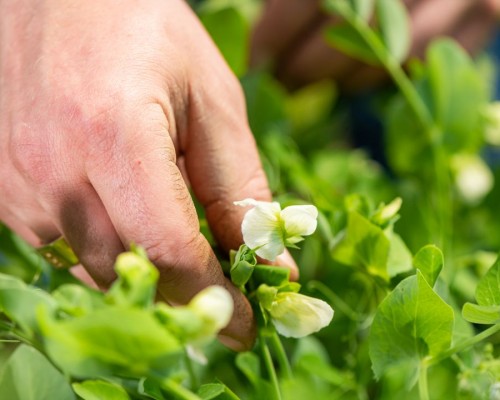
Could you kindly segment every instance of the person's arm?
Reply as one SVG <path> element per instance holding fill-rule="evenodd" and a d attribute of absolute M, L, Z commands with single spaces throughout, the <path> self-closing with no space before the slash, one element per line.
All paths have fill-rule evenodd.
<path fill-rule="evenodd" d="M 63 235 L 72 247 L 87 271 L 100 287 L 107 287 L 115 277 L 112 267 L 116 256 L 133 242 L 143 247 L 160 271 L 159 294 L 170 303 L 185 303 L 202 288 L 216 283 L 230 290 L 235 302 L 235 315 L 223 334 L 225 343 L 238 350 L 249 349 L 254 337 L 254 323 L 250 306 L 244 297 L 224 276 L 210 245 L 199 230 L 199 224 L 186 181 L 204 207 L 211 230 L 223 249 L 236 249 L 242 241 L 240 227 L 244 211 L 232 202 L 249 197 L 270 201 L 270 192 L 247 121 L 244 100 L 240 86 L 187 4 L 180 0 L 120 0 L 87 1 L 83 0 L 0 0 L 0 203 L 0 219 L 35 247 Z"/>

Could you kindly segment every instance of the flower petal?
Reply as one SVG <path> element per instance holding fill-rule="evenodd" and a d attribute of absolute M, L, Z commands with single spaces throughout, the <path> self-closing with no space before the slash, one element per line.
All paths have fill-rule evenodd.
<path fill-rule="evenodd" d="M 259 202 L 252 199 L 247 199 L 236 203 L 250 204 L 255 205 L 254 208 L 249 210 L 245 215 L 242 224 L 242 231 L 244 242 L 250 249 L 255 250 L 257 255 L 269 260 L 273 260 L 284 251 L 283 237 L 279 217 L 281 209 L 278 202 Z"/>
<path fill-rule="evenodd" d="M 189 302 L 188 307 L 191 310 L 204 320 L 206 333 L 216 334 L 220 330 L 226 326 L 229 322 L 233 313 L 233 301 L 231 296 L 227 290 L 220 286 L 215 286 L 215 285 L 206 288 L 200 292 Z"/>
<path fill-rule="evenodd" d="M 289 206 L 282 210 L 280 214 L 281 218 L 284 222 L 285 229 L 287 237 L 300 236 L 304 236 L 312 234 L 316 230 L 317 224 L 318 211 L 316 207 L 311 205 L 299 205 L 295 206 Z"/>
<path fill-rule="evenodd" d="M 318 331 L 326 326 L 331 322 L 334 312 L 332 308 L 324 301 L 297 293 L 291 292 L 283 292 L 277 294 L 276 299 L 271 305 L 270 314 L 274 325 L 279 334 L 286 337 L 300 338 L 311 334 Z"/>

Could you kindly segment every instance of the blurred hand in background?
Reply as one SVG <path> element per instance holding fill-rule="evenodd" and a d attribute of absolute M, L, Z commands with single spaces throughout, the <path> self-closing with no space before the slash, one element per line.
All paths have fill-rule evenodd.
<path fill-rule="evenodd" d="M 292 89 L 323 79 L 333 78 L 344 91 L 356 92 L 375 87 L 388 80 L 383 70 L 372 67 L 355 60 L 335 50 L 325 42 L 323 32 L 327 26 L 339 23 L 339 19 L 326 14 L 321 9 L 321 0 L 267 0 L 263 13 L 254 30 L 251 47 L 251 62 L 253 66 L 271 66 L 279 79 L 288 87 Z M 470 54 L 481 50 L 493 33 L 500 8 L 500 0 L 404 0 L 410 14 L 412 43 L 409 57 L 422 57 L 430 40 L 440 36 L 449 36 L 455 38 Z"/>

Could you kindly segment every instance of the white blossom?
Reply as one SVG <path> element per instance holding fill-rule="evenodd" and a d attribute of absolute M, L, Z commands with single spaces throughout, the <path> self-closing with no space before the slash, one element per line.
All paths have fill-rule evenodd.
<path fill-rule="evenodd" d="M 297 293 L 293 292 L 282 292 L 277 294 L 268 311 L 269 311 L 272 321 L 279 334 L 286 337 L 300 338 L 311 334 L 329 325 L 334 315 L 334 310 L 324 301 Z"/>
<path fill-rule="evenodd" d="M 316 230 L 318 212 L 315 206 L 309 205 L 299 205 L 286 207 L 282 210 L 278 202 L 269 202 L 257 201 L 253 199 L 245 199 L 245 200 L 234 202 L 235 205 L 246 207 L 247 206 L 254 206 L 245 215 L 242 224 L 242 233 L 245 244 L 259 256 L 268 260 L 274 261 L 277 256 L 283 253 L 285 246 L 293 246 L 302 240 L 304 236 L 312 234 Z"/>
<path fill-rule="evenodd" d="M 206 335 L 214 335 L 227 326 L 232 316 L 234 307 L 232 298 L 228 291 L 222 287 L 213 285 L 204 289 L 194 296 L 186 307 L 203 320 L 203 333 Z"/>

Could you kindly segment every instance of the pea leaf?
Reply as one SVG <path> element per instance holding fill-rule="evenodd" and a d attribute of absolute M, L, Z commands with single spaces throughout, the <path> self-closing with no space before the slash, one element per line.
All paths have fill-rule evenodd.
<path fill-rule="evenodd" d="M 215 399 L 224 400 L 235 400 L 239 399 L 227 386 L 221 383 L 208 383 L 210 384 L 205 384 L 200 387 L 198 391 L 198 395 L 204 400 L 211 400 Z"/>
<path fill-rule="evenodd" d="M 419 269 L 422 274 L 430 286 L 434 286 L 435 283 L 441 271 L 444 264 L 444 258 L 442 253 L 440 249 L 433 245 L 428 245 L 421 248 L 414 257 L 413 262 L 415 268 Z"/>
<path fill-rule="evenodd" d="M 380 32 L 382 40 L 389 52 L 398 62 L 402 62 L 407 56 L 410 46 L 410 36 L 408 16 L 404 4 L 399 0 L 376 0 L 376 13 Z"/>
<path fill-rule="evenodd" d="M 36 310 L 42 304 L 49 309 L 53 310 L 58 306 L 52 297 L 42 290 L 28 286 L 16 279 L 5 275 L 0 275 L 0 311 L 6 314 L 11 320 L 19 325 L 28 336 L 32 336 L 38 329 L 38 325 L 36 319 Z"/>
<path fill-rule="evenodd" d="M 335 260 L 344 264 L 362 268 L 371 274 L 381 277 L 386 280 L 388 280 L 387 264 L 389 253 L 390 242 L 381 228 L 372 223 L 366 218 L 362 216 L 357 212 L 352 211 L 348 213 L 348 222 L 345 230 L 338 239 L 337 243 L 333 246 L 332 255 Z"/>
<path fill-rule="evenodd" d="M 465 303 L 462 310 L 462 316 L 468 321 L 472 323 L 483 324 L 495 324 L 500 323 L 500 305 L 484 306 L 471 303 Z"/>
<path fill-rule="evenodd" d="M 84 286 L 73 284 L 65 284 L 60 286 L 52 293 L 52 297 L 56 300 L 61 310 L 73 316 L 80 316 L 88 313 L 94 310 L 105 306 L 104 298 L 102 293 Z"/>
<path fill-rule="evenodd" d="M 443 39 L 432 42 L 427 52 L 427 76 L 433 113 L 435 119 L 444 132 L 443 143 L 450 152 L 467 151 L 477 151 L 483 140 L 481 125 L 481 109 L 489 101 L 489 93 L 481 72 L 474 64 L 466 52 L 453 40 Z"/>
<path fill-rule="evenodd" d="M 380 305 L 374 319 L 369 337 L 370 351 L 370 356 L 376 378 L 379 379 L 394 368 L 406 368 L 412 378 L 410 384 L 414 384 L 419 368 L 420 360 L 429 355 L 435 355 L 449 348 L 451 344 L 454 320 L 453 309 L 440 298 L 432 289 L 421 272 L 417 270 L 417 274 L 402 281 L 386 298 Z"/>
<path fill-rule="evenodd" d="M 155 374 L 165 376 L 178 358 L 181 352 L 181 347 L 177 339 L 165 329 L 161 325 L 150 312 L 145 310 L 114 307 L 109 307 L 78 318 L 61 321 L 56 321 L 45 308 L 38 313 L 38 318 L 44 338 L 45 347 L 50 357 L 65 373 L 78 377 L 88 377 L 120 375 L 138 378 Z"/>
<path fill-rule="evenodd" d="M 479 305 L 484 306 L 493 306 L 500 305 L 500 257 L 482 278 L 479 282 L 477 286 L 475 296 L 477 301 Z"/>
<path fill-rule="evenodd" d="M 1 399 L 18 400 L 74 400 L 75 396 L 65 378 L 43 355 L 33 348 L 25 345 L 20 345 L 10 357 L 6 363 L 0 376 L 0 394 Z"/>
<path fill-rule="evenodd" d="M 89 380 L 79 383 L 73 383 L 72 386 L 77 395 L 84 400 L 129 400 L 130 398 L 125 390 L 121 387 L 115 384 L 108 382 L 100 380 Z"/>
<path fill-rule="evenodd" d="M 349 55 L 373 65 L 378 65 L 380 64 L 374 52 L 361 35 L 351 25 L 340 24 L 328 28 L 325 33 L 325 38 L 330 44 Z"/>
<path fill-rule="evenodd" d="M 392 232 L 388 234 L 390 242 L 390 246 L 387 265 L 387 271 L 389 276 L 393 277 L 397 275 L 408 271 L 412 269 L 412 255 L 408 248 L 402 239 L 398 234 Z"/>
<path fill-rule="evenodd" d="M 260 361 L 259 357 L 255 354 L 251 352 L 244 352 L 237 355 L 235 363 L 238 368 L 245 376 L 250 382 L 253 386 L 257 386 L 259 381 L 261 378 Z"/>
<path fill-rule="evenodd" d="M 352 4 L 352 7 L 355 13 L 362 19 L 366 21 L 369 19 L 372 14 L 374 6 L 374 0 L 350 0 Z"/>

